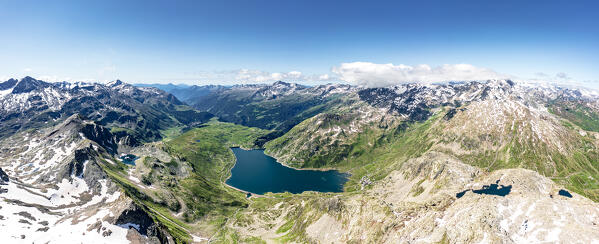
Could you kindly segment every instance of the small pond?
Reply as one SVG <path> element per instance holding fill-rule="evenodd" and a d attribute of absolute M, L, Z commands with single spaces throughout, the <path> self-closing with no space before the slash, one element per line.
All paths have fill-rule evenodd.
<path fill-rule="evenodd" d="M 560 189 L 562 190 L 559 190 L 558 194 L 562 196 L 569 197 L 567 198 L 571 198 L 573 197 L 570 192 L 566 191 L 568 190 Z"/>
<path fill-rule="evenodd" d="M 123 163 L 131 165 L 135 165 L 135 159 L 136 161 L 139 157 L 135 156 L 137 155 L 130 154 L 127 154 L 120 156 L 120 158 Z"/>
<path fill-rule="evenodd" d="M 236 158 L 236 163 L 231 172 L 231 176 L 225 183 L 236 188 L 256 194 L 263 194 L 267 192 L 279 193 L 281 192 L 300 193 L 306 191 L 333 192 L 343 192 L 343 186 L 347 181 L 347 174 L 341 173 L 335 170 L 324 171 L 318 170 L 299 170 L 287 167 L 279 163 L 273 158 L 264 154 L 264 150 L 246 150 L 239 148 L 231 148 Z"/>
<path fill-rule="evenodd" d="M 499 180 L 497 180 L 495 184 L 485 185 L 480 189 L 476 189 L 472 190 L 472 189 L 467 190 L 457 193 L 455 197 L 460 198 L 468 191 L 472 191 L 473 193 L 480 194 L 492 195 L 505 196 L 509 194 L 511 190 L 512 186 L 510 185 L 499 185 Z"/>

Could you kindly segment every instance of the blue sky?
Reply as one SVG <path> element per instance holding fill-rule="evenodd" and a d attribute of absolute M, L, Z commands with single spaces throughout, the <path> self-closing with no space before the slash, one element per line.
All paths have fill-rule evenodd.
<path fill-rule="evenodd" d="M 186 83 L 191 84 L 255 82 L 270 82 L 275 79 L 312 83 L 339 81 L 352 83 L 425 81 L 448 79 L 508 78 L 582 83 L 587 86 L 599 87 L 599 17 L 597 1 L 447 1 L 242 1 L 53 1 L 1 0 L 0 5 L 0 56 L 0 78 L 29 75 L 50 80 L 80 80 L 103 81 L 118 78 L 131 83 Z"/>

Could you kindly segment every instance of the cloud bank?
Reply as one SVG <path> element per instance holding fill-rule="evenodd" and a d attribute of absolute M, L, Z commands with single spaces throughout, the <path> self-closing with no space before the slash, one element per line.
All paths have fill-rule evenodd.
<path fill-rule="evenodd" d="M 490 69 L 477 67 L 469 64 L 445 64 L 440 66 L 434 67 L 424 64 L 412 66 L 402 64 L 396 65 L 391 63 L 385 64 L 380 64 L 368 62 L 353 62 L 351 63 L 343 63 L 340 65 L 332 68 L 332 72 L 337 75 L 339 80 L 345 81 L 357 85 L 361 85 L 371 87 L 382 87 L 414 82 L 427 83 L 453 81 L 483 80 L 509 78 L 509 76 L 500 74 Z"/>
<path fill-rule="evenodd" d="M 271 82 L 281 80 L 303 80 L 304 78 L 302 72 L 296 71 L 292 71 L 284 73 L 277 73 L 279 72 L 272 73 L 258 70 L 240 69 L 241 70 L 234 71 L 236 75 L 235 80 L 247 82 L 252 83 L 258 83 Z"/>
<path fill-rule="evenodd" d="M 317 85 L 329 83 L 345 83 L 370 87 L 382 87 L 408 83 L 431 83 L 453 81 L 462 81 L 500 79 L 511 79 L 520 83 L 535 84 L 539 85 L 548 84 L 587 87 L 597 89 L 599 81 L 595 80 L 576 80 L 567 73 L 563 72 L 550 73 L 540 72 L 534 73 L 532 77 L 520 77 L 508 74 L 502 74 L 488 68 L 479 67 L 469 64 L 446 64 L 433 67 L 427 64 L 415 65 L 394 64 L 390 63 L 386 64 L 367 62 L 346 62 L 332 67 L 328 73 L 318 73 L 306 74 L 300 71 L 294 70 L 286 72 L 274 72 L 252 69 L 243 69 L 187 72 L 173 77 L 150 80 L 139 79 L 132 79 L 128 77 L 118 77 L 116 73 L 116 66 L 109 64 L 98 70 L 95 78 L 74 78 L 67 76 L 57 76 L 38 72 L 31 68 L 24 68 L 22 72 L 17 72 L 11 75 L 0 76 L 0 81 L 4 81 L 10 78 L 19 78 L 27 75 L 50 82 L 65 81 L 106 82 L 118 78 L 131 83 L 173 83 L 193 85 L 220 84 L 224 85 L 245 84 L 269 84 L 280 80 L 282 81 L 298 83 L 309 85 Z"/>
<path fill-rule="evenodd" d="M 226 71 L 218 72 L 220 77 L 213 80 L 231 80 L 237 83 L 249 84 L 258 83 L 271 83 L 280 80 L 290 82 L 296 82 L 308 84 L 318 84 L 334 82 L 343 82 L 370 87 L 382 87 L 414 82 L 427 83 L 453 81 L 459 81 L 482 80 L 508 78 L 510 76 L 500 74 L 490 69 L 477 67 L 469 64 L 447 64 L 435 67 L 430 66 L 425 64 L 413 66 L 408 65 L 380 64 L 368 62 L 353 62 L 351 63 L 341 63 L 339 66 L 331 67 L 331 73 L 312 74 L 308 75 L 299 71 L 279 72 L 270 72 L 258 70 L 244 69 Z"/>
<path fill-rule="evenodd" d="M 326 82 L 335 81 L 335 78 L 328 74 L 320 74 L 306 75 L 299 71 L 281 72 L 274 72 L 274 73 L 263 71 L 258 70 L 240 69 L 231 72 L 235 75 L 234 80 L 243 82 L 244 83 L 270 83 L 278 81 L 285 81 L 307 83 L 311 83 Z"/>
<path fill-rule="evenodd" d="M 585 88 L 590 89 L 599 90 L 599 80 L 580 80 L 572 78 L 570 75 L 564 72 L 559 72 L 554 75 L 542 72 L 537 72 L 534 77 L 530 78 L 521 79 L 517 79 L 516 81 L 529 85 L 543 86 L 550 85 L 554 85 L 571 88 Z"/>

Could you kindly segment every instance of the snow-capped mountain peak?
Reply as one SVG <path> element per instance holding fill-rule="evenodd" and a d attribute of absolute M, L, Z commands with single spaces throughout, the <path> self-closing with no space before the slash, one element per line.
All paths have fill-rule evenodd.
<path fill-rule="evenodd" d="M 111 81 L 107 83 L 106 82 L 106 86 L 110 87 L 114 87 L 124 84 L 121 80 L 117 79 L 118 80 Z"/>

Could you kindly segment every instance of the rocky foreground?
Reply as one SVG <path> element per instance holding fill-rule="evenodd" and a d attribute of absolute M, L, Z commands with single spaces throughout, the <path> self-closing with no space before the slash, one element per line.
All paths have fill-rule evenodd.
<path fill-rule="evenodd" d="M 560 195 L 561 186 L 533 171 L 522 169 L 507 169 L 488 173 L 440 153 L 430 153 L 404 163 L 401 170 L 394 171 L 386 178 L 374 184 L 372 188 L 359 194 L 333 194 L 325 196 L 300 198 L 292 201 L 275 201 L 270 209 L 265 212 L 248 210 L 242 213 L 248 218 L 230 222 L 230 227 L 245 235 L 256 236 L 273 243 L 298 227 L 305 231 L 304 242 L 327 243 L 470 243 L 553 243 L 557 242 L 592 243 L 599 241 L 599 204 L 575 193 L 568 192 L 571 196 Z M 496 183 L 500 186 L 510 187 L 509 193 L 504 196 L 473 192 Z M 293 217 L 291 230 L 281 232 L 281 228 Z M 458 193 L 466 192 L 458 198 Z"/>

